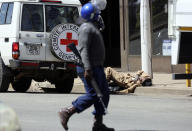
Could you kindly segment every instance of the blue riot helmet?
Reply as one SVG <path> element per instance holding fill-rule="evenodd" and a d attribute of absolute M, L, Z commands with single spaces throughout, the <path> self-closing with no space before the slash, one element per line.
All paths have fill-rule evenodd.
<path fill-rule="evenodd" d="M 87 21 L 97 21 L 98 19 L 99 13 L 100 15 L 100 10 L 98 10 L 96 6 L 93 5 L 95 4 L 93 4 L 89 2 L 89 3 L 86 4 L 82 7 L 81 12 L 81 17 Z"/>

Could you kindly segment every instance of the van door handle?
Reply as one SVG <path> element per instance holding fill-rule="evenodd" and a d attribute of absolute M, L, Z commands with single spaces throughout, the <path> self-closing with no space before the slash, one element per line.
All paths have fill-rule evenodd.
<path fill-rule="evenodd" d="M 44 37 L 44 35 L 42 34 L 36 34 L 36 37 Z"/>
<path fill-rule="evenodd" d="M 5 42 L 9 42 L 9 38 L 5 38 L 4 40 Z"/>
<path fill-rule="evenodd" d="M 42 43 L 30 43 L 24 42 L 25 47 L 26 46 L 31 45 L 43 46 Z"/>

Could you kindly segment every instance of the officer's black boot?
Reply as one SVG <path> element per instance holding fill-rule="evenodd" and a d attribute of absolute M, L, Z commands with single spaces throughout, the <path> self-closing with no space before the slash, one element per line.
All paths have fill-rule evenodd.
<path fill-rule="evenodd" d="M 68 130 L 68 128 L 67 124 L 70 117 L 75 113 L 76 113 L 76 111 L 75 107 L 71 106 L 63 109 L 60 109 L 62 110 L 58 112 L 60 119 L 62 125 L 65 130 Z"/>
<path fill-rule="evenodd" d="M 103 116 L 102 115 L 100 116 L 95 116 L 94 119 L 94 124 L 92 130 L 93 131 L 115 131 L 114 128 L 109 128 L 103 124 Z"/>

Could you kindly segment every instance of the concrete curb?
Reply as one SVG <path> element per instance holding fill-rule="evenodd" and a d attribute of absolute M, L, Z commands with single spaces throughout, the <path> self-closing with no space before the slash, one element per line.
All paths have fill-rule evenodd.
<path fill-rule="evenodd" d="M 153 84 L 152 86 L 140 87 L 138 87 L 136 88 L 134 93 L 132 94 L 152 95 L 175 95 L 188 96 L 192 96 L 192 87 L 186 87 L 186 80 L 173 80 L 172 78 L 172 74 L 160 73 L 154 73 Z M 73 92 L 78 93 L 85 93 L 84 89 L 83 88 L 83 84 L 79 78 L 75 80 L 75 85 L 74 83 L 75 88 L 74 88 Z"/>
<path fill-rule="evenodd" d="M 136 88 L 135 93 L 136 94 L 146 94 L 161 95 L 178 95 L 191 96 L 192 94 L 192 88 L 182 87 L 163 87 L 165 88 L 161 87 L 155 87 L 151 86 L 153 87 L 140 87 Z"/>

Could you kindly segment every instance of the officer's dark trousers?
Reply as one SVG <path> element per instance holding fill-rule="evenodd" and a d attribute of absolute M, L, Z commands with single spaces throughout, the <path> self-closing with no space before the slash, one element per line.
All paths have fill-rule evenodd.
<path fill-rule="evenodd" d="M 95 110 L 93 112 L 94 115 L 103 115 L 105 114 L 104 109 L 102 105 L 97 97 L 97 96 L 92 86 L 89 82 L 85 80 L 84 75 L 84 69 L 81 67 L 77 67 L 77 72 L 82 81 L 83 81 L 86 92 L 86 94 L 77 98 L 76 100 L 72 102 L 72 105 L 76 108 L 78 113 L 82 112 L 83 111 L 92 105 L 94 105 Z M 100 66 L 97 66 L 92 68 L 93 74 L 93 76 L 97 83 L 103 95 L 103 99 L 104 103 L 106 106 L 107 108 L 109 101 L 109 91 L 108 86 L 105 75 L 104 70 L 104 68 Z"/>

